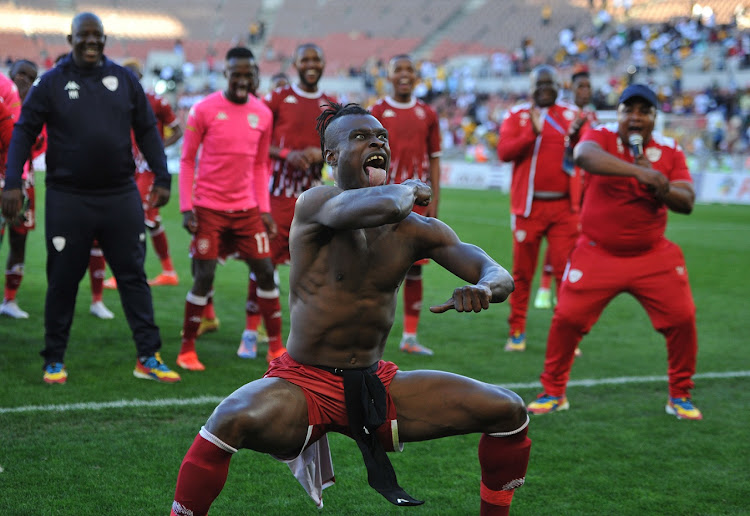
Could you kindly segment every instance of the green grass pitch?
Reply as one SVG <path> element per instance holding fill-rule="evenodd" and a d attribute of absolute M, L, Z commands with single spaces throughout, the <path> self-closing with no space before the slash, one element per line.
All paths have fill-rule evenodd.
<path fill-rule="evenodd" d="M 572 380 L 631 379 L 569 388 L 570 412 L 532 418 L 530 433 L 533 443 L 526 485 L 515 492 L 512 515 L 750 515 L 749 373 L 750 369 L 749 306 L 750 207 L 698 205 L 691 216 L 671 215 L 668 237 L 683 246 L 698 310 L 699 356 L 694 400 L 704 413 L 703 422 L 679 421 L 663 412 L 666 398 L 666 353 L 663 338 L 652 329 L 642 308 L 628 295 L 617 297 L 582 344 L 583 356 L 573 365 Z M 117 314 L 113 321 L 101 321 L 89 315 L 90 292 L 87 277 L 82 280 L 66 361 L 70 379 L 65 386 L 48 386 L 42 382 L 43 307 L 45 294 L 43 224 L 29 237 L 25 278 L 18 296 L 19 305 L 32 314 L 28 320 L 0 319 L 0 515 L 168 515 L 179 465 L 194 436 L 220 398 L 266 371 L 264 360 L 244 361 L 234 355 L 244 323 L 247 267 L 232 261 L 217 272 L 216 304 L 221 329 L 198 340 L 198 351 L 208 370 L 200 373 L 184 372 L 181 384 L 163 385 L 133 378 L 135 350 L 116 292 L 105 290 L 105 303 Z M 211 509 L 215 515 L 378 515 L 399 514 L 460 516 L 479 513 L 478 434 L 406 445 L 404 453 L 390 455 L 402 487 L 427 503 L 415 508 L 396 508 L 367 486 L 365 468 L 355 443 L 337 434 L 331 440 L 337 484 L 325 491 L 323 512 L 318 511 L 285 466 L 262 454 L 242 451 L 233 458 L 226 487 Z M 551 311 L 530 308 L 527 352 L 509 355 L 501 350 L 507 333 L 508 305 L 495 305 L 481 314 L 430 314 L 425 307 L 444 301 L 461 281 L 432 264 L 425 268 L 424 307 L 419 339 L 436 352 L 434 357 L 408 357 L 397 351 L 401 330 L 400 309 L 384 356 L 406 370 L 428 368 L 451 371 L 502 385 L 514 385 L 527 402 L 540 391 L 533 385 L 541 372 Z M 439 214 L 465 241 L 478 244 L 510 270 L 511 246 L 507 196 L 497 191 L 444 190 Z M 176 196 L 162 212 L 181 284 L 153 289 L 156 318 L 162 332 L 164 360 L 174 368 L 186 294 L 190 286 L 186 232 L 182 229 Z M 158 273 L 158 263 L 149 243 L 148 276 Z M 76 407 L 80 403 L 111 403 L 110 408 Z M 7 239 L 0 248 L 3 266 L 7 252 Z M 281 269 L 282 287 L 289 271 Z M 284 308 L 288 288 L 281 289 Z M 284 330 L 288 333 L 288 315 L 285 311 Z"/>

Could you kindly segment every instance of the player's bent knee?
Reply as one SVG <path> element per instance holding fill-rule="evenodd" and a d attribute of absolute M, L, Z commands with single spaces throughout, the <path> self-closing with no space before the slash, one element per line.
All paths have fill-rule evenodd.
<path fill-rule="evenodd" d="M 494 414 L 493 421 L 490 426 L 492 427 L 485 432 L 493 434 L 497 432 L 504 433 L 510 432 L 511 433 L 518 431 L 528 424 L 528 416 L 525 403 L 519 395 L 512 391 L 501 387 L 497 387 L 499 395 L 496 400 L 497 404 L 493 410 Z"/>

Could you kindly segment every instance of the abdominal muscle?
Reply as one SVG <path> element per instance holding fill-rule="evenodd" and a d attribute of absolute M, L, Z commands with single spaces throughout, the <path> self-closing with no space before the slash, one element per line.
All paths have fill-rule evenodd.
<path fill-rule="evenodd" d="M 343 368 L 357 368 L 369 366 L 381 359 L 388 335 L 394 320 L 396 301 L 396 291 L 386 293 L 374 291 L 356 293 L 346 292 L 339 289 L 321 288 L 317 293 L 306 292 L 303 301 L 292 292 L 290 296 L 290 316 L 292 323 L 292 329 L 287 340 L 287 351 L 294 360 L 304 364 Z"/>

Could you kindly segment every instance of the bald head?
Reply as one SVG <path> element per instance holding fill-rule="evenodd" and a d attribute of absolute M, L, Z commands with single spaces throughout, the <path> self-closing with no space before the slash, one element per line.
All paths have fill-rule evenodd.
<path fill-rule="evenodd" d="M 71 46 L 73 59 L 76 65 L 82 68 L 92 68 L 99 65 L 102 61 L 104 48 L 106 41 L 103 25 L 99 17 L 92 13 L 86 11 L 75 16 L 71 24 L 71 33 L 67 38 L 68 42 Z"/>
<path fill-rule="evenodd" d="M 79 27 L 80 27 L 82 23 L 87 22 L 93 23 L 98 25 L 102 33 L 104 32 L 102 20 L 95 14 L 90 12 L 83 12 L 76 15 L 73 19 L 71 23 L 71 34 L 74 34 Z"/>
<path fill-rule="evenodd" d="M 559 84 L 557 72 L 553 67 L 546 65 L 542 65 L 534 68 L 530 74 L 530 92 L 534 100 L 534 104 L 540 107 L 548 107 L 554 104 L 557 98 Z"/>

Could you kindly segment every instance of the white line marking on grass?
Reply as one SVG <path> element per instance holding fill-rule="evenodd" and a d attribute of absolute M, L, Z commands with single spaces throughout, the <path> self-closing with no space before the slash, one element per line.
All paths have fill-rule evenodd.
<path fill-rule="evenodd" d="M 171 398 L 152 400 L 123 400 L 108 402 L 92 402 L 54 405 L 34 405 L 6 408 L 0 407 L 0 414 L 5 413 L 34 412 L 48 412 L 78 410 L 85 410 L 89 411 L 98 410 L 120 408 L 134 408 L 167 407 L 208 404 L 212 404 L 216 405 L 222 401 L 225 397 L 205 396 L 198 396 L 200 397 L 181 399 L 177 398 Z"/>
<path fill-rule="evenodd" d="M 168 407 L 209 404 L 215 405 L 221 402 L 225 397 L 209 396 L 200 396 L 193 398 L 171 398 L 152 400 L 123 400 L 108 402 L 92 402 L 50 405 L 31 405 L 15 407 L 0 407 L 0 414 L 9 413 L 40 412 L 58 412 L 76 410 L 92 411 L 97 410 L 123 408 L 137 408 Z M 620 377 L 596 379 L 573 380 L 568 383 L 568 387 L 594 387 L 604 385 L 618 385 L 632 383 L 644 383 L 667 382 L 667 376 L 642 376 L 640 377 Z M 732 372 L 719 372 L 699 373 L 694 375 L 693 379 L 714 379 L 750 377 L 750 371 L 736 371 Z M 541 384 L 537 381 L 527 383 L 514 383 L 501 385 L 510 389 L 532 389 L 541 388 Z"/>
<path fill-rule="evenodd" d="M 643 376 L 641 377 L 620 377 L 596 379 L 572 380 L 568 382 L 568 387 L 593 387 L 603 385 L 618 385 L 632 383 L 644 383 L 667 382 L 668 376 Z M 733 378 L 750 377 L 750 371 L 735 371 L 733 372 L 720 372 L 698 373 L 693 375 L 693 379 L 710 379 Z M 500 385 L 509 389 L 529 389 L 542 387 L 540 382 L 532 382 L 528 383 L 514 383 Z"/>

